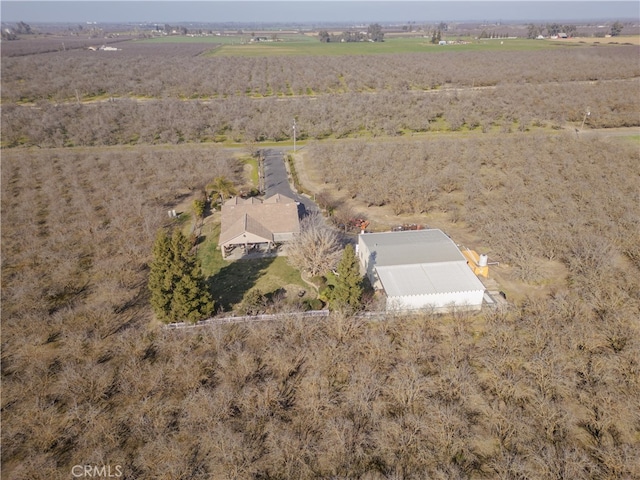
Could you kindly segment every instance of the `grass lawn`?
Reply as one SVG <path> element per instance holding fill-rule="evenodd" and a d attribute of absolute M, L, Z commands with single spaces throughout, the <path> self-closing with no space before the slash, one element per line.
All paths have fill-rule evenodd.
<path fill-rule="evenodd" d="M 201 263 L 203 272 L 209 285 L 215 301 L 217 310 L 221 307 L 226 311 L 232 310 L 233 306 L 241 301 L 245 294 L 253 288 L 259 289 L 263 294 L 269 294 L 289 285 L 298 285 L 302 289 L 309 290 L 308 286 L 302 281 L 299 271 L 289 265 L 285 257 L 277 257 L 247 260 L 227 261 L 222 258 L 221 252 L 217 248 L 217 243 L 220 231 L 220 223 L 208 224 L 204 232 L 205 238 L 198 251 L 198 257 Z"/>
<path fill-rule="evenodd" d="M 250 174 L 250 178 L 251 182 L 254 187 L 258 187 L 259 181 L 258 162 L 258 158 L 248 157 L 244 157 L 241 159 L 244 164 L 251 167 Z"/>

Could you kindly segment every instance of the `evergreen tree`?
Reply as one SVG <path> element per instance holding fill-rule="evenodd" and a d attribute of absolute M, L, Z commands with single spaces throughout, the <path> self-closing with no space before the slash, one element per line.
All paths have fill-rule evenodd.
<path fill-rule="evenodd" d="M 171 241 L 163 229 L 158 234 L 155 241 L 153 249 L 153 259 L 150 266 L 150 273 L 148 286 L 151 292 L 151 304 L 156 314 L 161 320 L 165 320 L 168 316 L 171 306 L 171 300 L 172 294 L 170 273 L 172 264 L 171 257 Z"/>
<path fill-rule="evenodd" d="M 171 316 L 173 321 L 185 321 L 193 323 L 210 315 L 213 311 L 213 302 L 198 264 L 194 263 L 191 269 L 186 271 L 178 281 L 174 290 Z"/>
<path fill-rule="evenodd" d="M 153 250 L 154 258 L 151 264 L 151 270 L 149 280 L 149 288 L 151 292 L 151 303 L 158 318 L 165 322 L 182 321 L 194 322 L 213 313 L 213 302 L 210 294 L 206 286 L 205 280 L 195 256 L 190 253 L 191 247 L 189 240 L 181 231 L 175 229 L 170 239 L 163 230 L 158 234 Z"/>
<path fill-rule="evenodd" d="M 610 33 L 612 37 L 618 36 L 622 33 L 621 32 L 624 27 L 622 23 L 618 21 L 616 21 L 612 26 L 610 32 Z"/>
<path fill-rule="evenodd" d="M 345 248 L 341 259 L 337 267 L 336 284 L 330 295 L 329 302 L 332 309 L 337 310 L 356 310 L 360 308 L 363 290 L 362 283 L 362 276 L 360 275 L 359 264 L 353 246 L 349 244 Z"/>

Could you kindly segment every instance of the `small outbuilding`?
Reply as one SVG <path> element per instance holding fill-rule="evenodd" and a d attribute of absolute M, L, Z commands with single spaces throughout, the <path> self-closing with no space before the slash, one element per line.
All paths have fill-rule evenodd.
<path fill-rule="evenodd" d="M 358 246 L 358 255 L 362 269 L 375 289 L 385 291 L 387 310 L 407 310 L 430 309 L 437 311 L 446 311 L 452 308 L 481 309 L 485 287 L 468 266 L 467 260 L 452 240 L 440 230 L 436 229 L 423 230 L 379 233 L 366 233 L 359 235 Z"/>

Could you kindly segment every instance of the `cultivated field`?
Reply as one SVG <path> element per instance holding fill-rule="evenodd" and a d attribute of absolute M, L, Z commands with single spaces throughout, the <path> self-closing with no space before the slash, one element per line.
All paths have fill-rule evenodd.
<path fill-rule="evenodd" d="M 125 478 L 389 478 L 539 478 L 606 479 L 639 477 L 640 409 L 640 250 L 640 173 L 637 141 L 588 135 L 595 128 L 640 126 L 638 46 L 578 46 L 516 51 L 449 51 L 313 56 L 208 56 L 212 43 L 154 44 L 121 42 L 119 52 L 59 51 L 10 57 L 2 56 L 2 479 L 69 478 L 72 465 L 120 465 Z M 213 178 L 224 176 L 240 184 L 243 166 L 223 142 L 290 141 L 292 117 L 297 119 L 310 169 L 299 178 L 314 178 L 318 196 L 359 209 L 391 215 L 390 223 L 410 217 L 459 230 L 508 266 L 520 292 L 507 307 L 474 314 L 384 316 L 374 321 L 334 313 L 326 319 L 296 320 L 285 315 L 272 323 L 223 326 L 186 332 L 164 330 L 153 318 L 147 287 L 151 250 L 157 230 L 171 224 L 166 211 L 191 202 Z M 212 274 L 222 270 L 208 251 L 200 253 Z M 256 286 L 262 268 L 243 274 Z M 283 282 L 296 283 L 279 265 L 269 265 L 282 273 Z M 218 277 L 208 278 L 215 294 Z"/>
<path fill-rule="evenodd" d="M 550 48 L 549 44 L 529 40 L 517 39 L 506 40 L 501 43 L 497 40 L 480 40 L 465 38 L 465 44 L 441 46 L 432 44 L 429 38 L 390 38 L 382 42 L 321 43 L 314 37 L 286 38 L 281 41 L 271 41 L 256 43 L 226 45 L 213 53 L 214 55 L 227 56 L 319 56 L 323 55 L 336 56 L 342 56 L 412 53 L 441 53 L 445 51 L 520 51 L 545 50 Z"/>

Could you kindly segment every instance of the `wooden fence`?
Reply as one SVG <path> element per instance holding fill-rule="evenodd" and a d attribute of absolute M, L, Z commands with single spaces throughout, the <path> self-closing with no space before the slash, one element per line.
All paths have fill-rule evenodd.
<path fill-rule="evenodd" d="M 180 322 L 167 324 L 164 328 L 171 329 L 185 329 L 216 325 L 221 325 L 239 323 L 252 323 L 277 320 L 287 317 L 304 318 L 310 318 L 325 317 L 329 316 L 329 310 L 317 310 L 313 311 L 292 313 L 268 314 L 249 316 L 241 316 L 215 317 L 193 323 Z"/>

